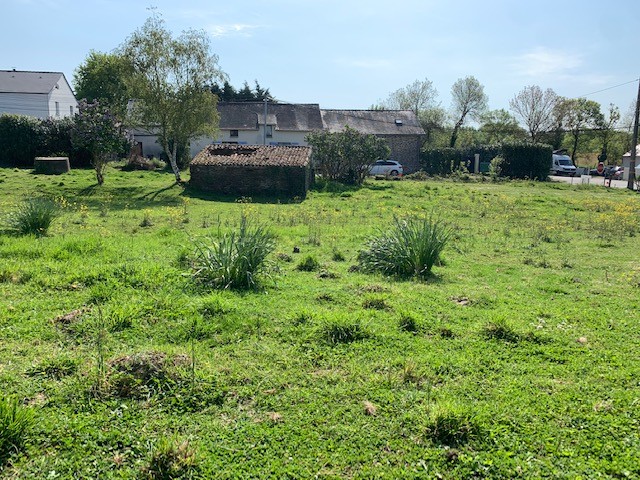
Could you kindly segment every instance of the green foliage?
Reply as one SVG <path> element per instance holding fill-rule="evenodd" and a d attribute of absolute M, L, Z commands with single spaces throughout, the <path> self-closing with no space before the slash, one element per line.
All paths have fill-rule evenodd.
<path fill-rule="evenodd" d="M 478 146 L 463 148 L 442 148 L 426 149 L 421 152 L 420 160 L 422 170 L 431 175 L 450 175 L 464 167 L 468 170 L 473 170 L 475 159 L 475 154 L 480 155 L 479 160 L 481 164 L 490 162 L 492 158 L 500 154 L 502 146 L 498 145 L 478 145 Z"/>
<path fill-rule="evenodd" d="M 79 101 L 79 110 L 72 133 L 72 143 L 75 148 L 88 150 L 91 155 L 91 163 L 96 173 L 96 178 L 99 185 L 104 184 L 104 173 L 108 162 L 116 159 L 118 155 L 124 153 L 128 146 L 128 142 L 121 130 L 117 119 L 108 109 L 97 102 L 89 103 L 85 101 Z"/>
<path fill-rule="evenodd" d="M 98 101 L 112 112 L 120 119 L 125 119 L 128 101 L 131 97 L 128 92 L 126 79 L 131 73 L 131 66 L 126 58 L 116 53 L 103 53 L 92 50 L 82 63 L 75 69 L 73 81 L 77 98 L 89 102 Z"/>
<path fill-rule="evenodd" d="M 91 152 L 82 146 L 74 146 L 72 140 L 72 136 L 75 125 L 74 119 L 68 118 L 60 119 L 46 119 L 41 121 L 41 143 L 38 148 L 38 156 L 68 156 L 71 168 L 83 167 L 91 166 Z"/>
<path fill-rule="evenodd" d="M 271 94 L 269 89 L 264 89 L 255 79 L 255 87 L 252 89 L 245 80 L 241 90 L 236 90 L 228 81 L 224 81 L 222 87 L 216 82 L 211 88 L 211 92 L 215 94 L 221 102 L 233 102 L 262 101 L 267 100 L 271 102 L 275 100 Z"/>
<path fill-rule="evenodd" d="M 543 180 L 547 179 L 550 168 L 552 156 L 552 150 L 549 145 L 541 144 L 533 144 L 523 142 L 515 143 L 503 144 L 501 154 L 503 161 L 501 164 L 501 175 L 512 178 Z"/>
<path fill-rule="evenodd" d="M 217 96 L 208 89 L 218 80 L 224 79 L 224 75 L 219 68 L 217 56 L 210 53 L 210 40 L 203 31 L 187 30 L 176 38 L 167 30 L 163 20 L 156 14 L 148 18 L 144 25 L 130 36 L 121 48 L 121 55 L 131 66 L 131 73 L 126 80 L 129 91 L 136 100 L 130 119 L 134 124 L 142 126 L 157 125 L 159 130 L 159 140 L 168 159 L 177 181 L 181 181 L 179 165 L 179 149 L 187 145 L 192 138 L 203 135 L 214 135 L 218 128 Z"/>
<path fill-rule="evenodd" d="M 11 213 L 7 216 L 7 224 L 10 229 L 21 235 L 31 235 L 42 236 L 46 235 L 52 223 L 59 214 L 59 206 L 53 201 L 47 198 L 41 197 L 35 197 L 25 201 L 20 205 Z"/>
<path fill-rule="evenodd" d="M 208 242 L 195 241 L 196 255 L 193 267 L 192 277 L 198 284 L 217 289 L 256 289 L 259 285 L 259 275 L 267 273 L 267 257 L 273 250 L 275 246 L 273 234 L 263 226 L 251 227 L 246 217 L 242 215 L 240 228 L 238 232 L 225 233 L 217 240 L 212 239 Z"/>
<path fill-rule="evenodd" d="M 394 225 L 388 230 L 382 231 L 375 237 L 369 240 L 366 248 L 359 253 L 358 258 L 361 268 L 366 271 L 377 272 L 384 275 L 405 278 L 414 277 L 420 279 L 426 279 L 430 274 L 433 266 L 439 259 L 441 253 L 452 234 L 452 229 L 439 220 L 431 217 L 421 218 L 412 218 L 404 220 L 394 219 Z"/>
<path fill-rule="evenodd" d="M 307 141 L 312 147 L 312 154 L 317 173 L 321 174 L 323 179 L 335 181 L 350 185 L 361 185 L 368 174 L 368 166 L 380 159 L 389 158 L 390 150 L 386 140 L 372 135 L 363 134 L 350 127 L 346 126 L 343 132 L 312 132 L 307 137 Z"/>
<path fill-rule="evenodd" d="M 4 460 L 23 446 L 27 433 L 33 423 L 33 415 L 31 411 L 21 405 L 17 398 L 13 397 L 0 398 L 0 467 L 4 462 Z"/>
<path fill-rule="evenodd" d="M 33 166 L 34 159 L 37 154 L 41 144 L 42 131 L 40 121 L 32 117 L 8 114 L 2 114 L 0 117 L 0 164 L 15 166 Z"/>

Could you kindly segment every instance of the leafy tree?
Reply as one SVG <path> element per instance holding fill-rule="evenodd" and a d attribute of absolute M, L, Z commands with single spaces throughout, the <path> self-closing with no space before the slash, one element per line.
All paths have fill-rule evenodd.
<path fill-rule="evenodd" d="M 522 128 L 518 125 L 517 120 L 510 113 L 503 109 L 499 109 L 486 112 L 480 116 L 480 132 L 483 138 L 483 143 L 488 144 L 494 144 L 509 141 L 521 140 L 526 135 Z"/>
<path fill-rule="evenodd" d="M 96 178 L 99 185 L 104 184 L 104 173 L 107 163 L 119 154 L 124 153 L 128 144 L 128 140 L 121 131 L 119 122 L 107 107 L 101 105 L 96 101 L 91 103 L 81 100 L 79 104 L 79 112 L 75 119 L 75 124 L 72 131 L 72 143 L 74 148 L 87 150 L 91 156 L 91 163 L 96 173 Z"/>
<path fill-rule="evenodd" d="M 616 127 L 620 120 L 621 116 L 619 108 L 613 104 L 610 104 L 607 118 L 603 115 L 598 117 L 596 120 L 598 131 L 602 144 L 601 152 L 599 158 L 600 161 L 605 162 L 608 156 L 609 147 L 615 134 Z"/>
<path fill-rule="evenodd" d="M 423 81 L 417 80 L 410 84 L 391 93 L 380 105 L 385 109 L 410 110 L 414 111 L 418 116 L 421 111 L 427 110 L 436 106 L 435 100 L 438 95 L 437 90 L 433 86 L 432 82 L 425 78 Z"/>
<path fill-rule="evenodd" d="M 113 53 L 103 53 L 92 50 L 82 64 L 77 67 L 73 80 L 77 98 L 84 99 L 89 102 L 98 101 L 121 119 L 124 119 L 127 111 L 127 105 L 130 97 L 125 79 L 131 74 L 131 65 L 124 56 Z"/>
<path fill-rule="evenodd" d="M 452 113 L 455 119 L 457 119 L 452 132 L 449 146 L 452 148 L 455 146 L 459 131 L 467 118 L 478 120 L 481 114 L 487 110 L 488 99 L 480 82 L 474 76 L 469 76 L 458 80 L 453 85 L 451 90 L 452 98 Z"/>
<path fill-rule="evenodd" d="M 326 179 L 352 185 L 361 185 L 368 174 L 368 166 L 377 160 L 387 158 L 390 154 L 390 148 L 385 140 L 370 134 L 363 134 L 347 126 L 344 131 L 335 133 L 320 131 L 310 133 L 307 137 L 307 141 L 312 147 L 312 154 L 314 163 L 318 172 Z"/>
<path fill-rule="evenodd" d="M 266 89 L 262 88 L 256 79 L 253 91 L 245 80 L 242 90 L 238 91 L 226 80 L 221 88 L 217 83 L 213 85 L 210 90 L 217 96 L 220 101 L 228 102 L 235 101 L 262 101 L 266 100 L 271 101 L 275 101 L 268 88 Z"/>
<path fill-rule="evenodd" d="M 152 15 L 141 28 L 132 34 L 121 48 L 122 55 L 132 64 L 132 73 L 128 78 L 128 84 L 136 101 L 132 114 L 133 123 L 141 126 L 157 128 L 160 142 L 178 183 L 182 181 L 177 161 L 179 147 L 189 144 L 191 139 L 204 135 L 214 136 L 218 126 L 217 97 L 208 88 L 217 81 L 224 78 L 223 72 L 219 69 L 217 56 L 210 53 L 210 40 L 203 31 L 187 30 L 175 39 L 166 28 L 164 21 L 157 15 Z"/>
<path fill-rule="evenodd" d="M 544 91 L 536 85 L 526 87 L 510 100 L 510 109 L 521 121 L 525 126 L 528 131 L 533 143 L 539 142 L 541 133 L 551 130 L 554 125 L 554 109 L 559 99 L 557 95 L 551 88 Z"/>
<path fill-rule="evenodd" d="M 442 130 L 446 121 L 446 113 L 435 101 L 438 95 L 438 93 L 431 81 L 426 78 L 423 80 L 417 80 L 412 83 L 389 94 L 388 98 L 376 105 L 372 105 L 372 109 L 377 110 L 393 109 L 414 111 L 427 135 L 426 141 L 429 143 L 432 141 L 434 132 Z"/>
<path fill-rule="evenodd" d="M 575 164 L 577 150 L 582 136 L 586 130 L 595 128 L 604 122 L 602 114 L 600 110 L 600 104 L 594 101 L 583 98 L 569 99 L 564 98 L 557 103 L 555 109 L 555 115 L 565 131 L 569 134 L 571 141 L 572 154 L 571 155 L 572 160 Z"/>

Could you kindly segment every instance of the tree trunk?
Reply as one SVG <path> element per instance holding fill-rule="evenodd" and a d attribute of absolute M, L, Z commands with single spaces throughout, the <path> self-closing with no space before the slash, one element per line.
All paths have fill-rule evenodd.
<path fill-rule="evenodd" d="M 464 119 L 464 115 L 455 125 L 453 130 L 452 133 L 450 141 L 450 148 L 455 148 L 455 145 L 457 140 L 458 132 L 463 123 Z"/>
<path fill-rule="evenodd" d="M 162 140 L 162 144 L 163 148 L 167 155 L 172 170 L 175 176 L 177 184 L 182 182 L 179 169 L 177 165 L 177 159 L 176 161 L 177 151 L 177 142 L 174 141 L 173 149 L 170 149 L 166 137 L 163 136 Z"/>
<path fill-rule="evenodd" d="M 576 132 L 578 133 L 574 133 L 574 137 L 573 148 L 571 157 L 572 161 L 574 164 L 575 166 L 575 157 L 577 150 L 579 140 L 580 132 Z"/>

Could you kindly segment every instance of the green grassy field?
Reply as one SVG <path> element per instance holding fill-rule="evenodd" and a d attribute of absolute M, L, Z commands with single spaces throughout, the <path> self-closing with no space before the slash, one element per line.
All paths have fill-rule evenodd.
<path fill-rule="evenodd" d="M 170 173 L 108 171 L 104 186 L 96 187 L 92 171 L 77 170 L 63 176 L 39 176 L 27 170 L 0 169 L 0 216 L 12 212 L 23 199 L 41 195 L 55 197 L 64 208 L 47 235 L 40 238 L 0 233 L 0 392 L 3 397 L 17 397 L 35 417 L 22 449 L 2 460 L 2 478 L 161 478 L 160 471 L 202 478 L 640 478 L 640 196 L 624 190 L 528 182 L 369 181 L 360 189 L 313 190 L 306 200 L 214 198 L 174 185 Z M 192 282 L 188 263 L 195 243 L 238 228 L 242 215 L 269 227 L 276 236 L 272 275 L 258 292 L 206 291 Z M 357 254 L 370 236 L 392 224 L 392 218 L 435 214 L 456 229 L 429 281 L 399 281 L 357 271 Z M 321 265 L 315 272 L 296 269 L 309 254 Z"/>

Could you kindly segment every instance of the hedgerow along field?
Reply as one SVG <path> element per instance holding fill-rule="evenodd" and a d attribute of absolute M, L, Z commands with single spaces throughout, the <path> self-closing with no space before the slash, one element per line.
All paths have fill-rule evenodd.
<path fill-rule="evenodd" d="M 534 182 L 367 181 L 360 190 L 321 185 L 304 200 L 214 198 L 173 184 L 170 173 L 124 172 L 111 168 L 102 187 L 97 187 L 90 169 L 59 176 L 34 175 L 28 170 L 0 169 L 0 210 L 4 218 L 30 197 L 54 197 L 61 210 L 45 236 L 18 236 L 5 229 L 0 236 L 0 400 L 28 417 L 17 442 L 3 444 L 1 475 L 6 478 L 541 478 L 615 478 L 640 476 L 640 370 L 638 325 L 640 318 L 640 198 L 629 191 Z M 433 215 L 454 229 L 432 275 L 423 280 L 399 280 L 359 271 L 357 255 L 369 238 L 391 226 L 396 218 Z M 214 290 L 193 281 L 191 262 L 197 242 L 205 243 L 238 229 L 243 217 L 272 231 L 276 248 L 268 257 L 271 268 L 256 290 Z"/>

